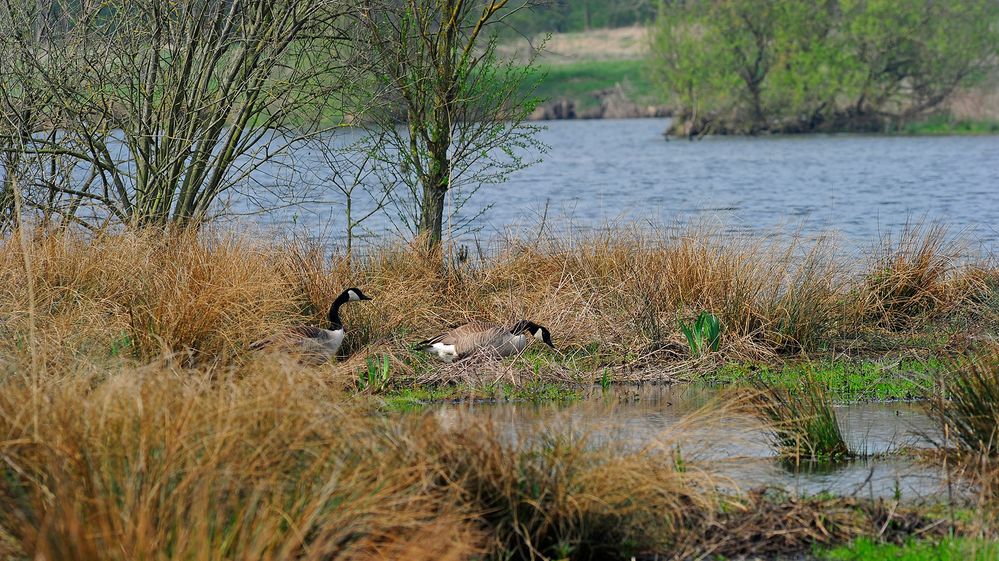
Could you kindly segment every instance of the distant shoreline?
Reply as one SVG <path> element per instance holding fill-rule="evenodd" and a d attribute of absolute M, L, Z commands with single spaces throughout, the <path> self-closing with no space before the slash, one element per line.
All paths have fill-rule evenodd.
<path fill-rule="evenodd" d="M 673 116 L 673 106 L 662 102 L 661 87 L 648 70 L 647 28 L 639 26 L 614 29 L 602 29 L 552 35 L 540 53 L 524 52 L 524 45 L 515 42 L 501 47 L 506 56 L 527 61 L 532 53 L 538 55 L 535 67 L 540 76 L 530 93 L 543 101 L 530 117 L 530 121 L 609 119 L 661 118 Z M 959 135 L 999 135 L 999 90 L 986 88 L 982 90 L 958 92 L 938 113 L 903 125 L 893 130 L 865 131 L 866 134 L 932 136 Z M 858 132 L 847 130 L 826 130 L 820 134 L 832 134 Z M 687 138 L 681 134 L 673 138 Z"/>

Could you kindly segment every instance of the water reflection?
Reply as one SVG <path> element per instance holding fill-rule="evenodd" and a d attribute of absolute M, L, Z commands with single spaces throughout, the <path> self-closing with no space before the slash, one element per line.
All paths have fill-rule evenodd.
<path fill-rule="evenodd" d="M 882 455 L 902 449 L 925 447 L 936 433 L 934 422 L 924 413 L 922 405 L 902 402 L 853 404 L 836 408 L 843 431 L 852 448 L 874 456 L 833 466 L 791 465 L 777 461 L 765 430 L 752 417 L 724 406 L 726 398 L 715 389 L 690 386 L 645 385 L 640 387 L 627 387 L 603 395 L 598 389 L 591 398 L 569 405 L 517 403 L 463 403 L 438 405 L 435 413 L 445 425 L 455 425 L 468 415 L 488 419 L 514 442 L 549 429 L 585 434 L 594 445 L 624 443 L 627 447 L 667 446 L 687 459 L 709 467 L 742 490 L 762 486 L 778 486 L 800 494 L 813 494 L 827 491 L 839 494 L 915 500 L 938 496 L 944 492 L 944 475 L 938 468 L 917 462 L 908 455 Z"/>

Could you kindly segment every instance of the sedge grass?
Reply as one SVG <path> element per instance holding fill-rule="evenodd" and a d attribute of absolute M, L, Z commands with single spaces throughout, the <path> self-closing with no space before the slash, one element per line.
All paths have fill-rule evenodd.
<path fill-rule="evenodd" d="M 490 530 L 493 551 L 501 552 L 501 557 L 519 559 L 628 559 L 639 553 L 667 551 L 688 529 L 716 510 L 721 499 L 711 492 L 710 480 L 693 465 L 681 470 L 667 451 L 652 449 L 629 451 L 611 445 L 595 446 L 584 436 L 552 431 L 520 436 L 516 449 L 487 426 L 472 424 L 472 430 L 455 434 L 443 451 L 442 464 L 448 466 L 448 477 L 460 482 L 463 497 L 479 511 Z"/>
<path fill-rule="evenodd" d="M 462 559 L 479 550 L 482 537 L 460 505 L 440 499 L 445 493 L 417 428 L 386 426 L 354 409 L 335 388 L 288 363 L 264 362 L 230 372 L 193 371 L 168 363 L 118 371 L 99 379 L 83 374 L 44 380 L 38 431 L 33 437 L 23 415 L 24 385 L 16 376 L 7 379 L 0 392 L 0 432 L 6 436 L 0 451 L 4 473 L 0 489 L 0 521 L 30 557 L 56 559 L 381 559 Z"/>
<path fill-rule="evenodd" d="M 953 239 L 944 225 L 909 222 L 900 231 L 885 234 L 875 252 L 873 261 L 860 289 L 862 296 L 862 320 L 893 331 L 909 329 L 930 317 L 944 313 L 982 291 L 982 279 L 963 274 L 969 267 L 961 267 L 959 256 L 964 252 L 963 244 Z"/>
<path fill-rule="evenodd" d="M 933 411 L 944 427 L 949 437 L 953 439 L 962 451 L 994 460 L 999 459 L 999 354 L 991 353 L 970 360 L 947 380 L 945 395 L 934 402 Z"/>
<path fill-rule="evenodd" d="M 784 461 L 796 466 L 803 461 L 822 462 L 834 462 L 846 459 L 852 455 L 844 439 L 834 408 L 823 386 L 809 378 L 796 388 L 758 383 L 755 391 L 750 400 L 750 408 L 759 417 L 768 423 L 778 451 Z"/>
<path fill-rule="evenodd" d="M 385 246 L 362 257 L 331 256 L 311 243 L 267 244 L 223 232 L 176 234 L 159 231 L 107 233 L 43 232 L 0 240 L 0 524 L 27 557 L 79 559 L 336 559 L 595 558 L 668 549 L 709 537 L 721 500 L 694 466 L 653 450 L 615 450 L 555 433 L 514 450 L 493 428 L 469 421 L 457 429 L 445 429 L 428 416 L 381 419 L 345 393 L 368 368 L 367 358 L 380 357 L 378 383 L 396 388 L 412 381 L 463 383 L 471 379 L 528 388 L 542 380 L 579 382 L 558 360 L 582 355 L 590 382 L 612 364 L 615 381 L 633 379 L 628 364 L 678 358 L 684 342 L 674 318 L 708 310 L 724 325 L 718 360 L 767 359 L 818 349 L 860 327 L 893 332 L 914 327 L 960 305 L 986 275 L 962 275 L 937 244 L 921 251 L 933 272 L 917 275 L 898 265 L 856 277 L 821 248 L 803 253 L 795 246 L 750 239 L 726 240 L 692 230 L 676 235 L 613 232 L 579 240 L 511 241 L 491 257 L 455 266 L 410 245 Z M 470 318 L 506 322 L 523 316 L 549 327 L 565 355 L 542 351 L 509 362 L 453 371 L 409 354 L 408 343 Z M 298 323 L 322 325 L 330 300 L 345 286 L 361 286 L 376 299 L 371 306 L 344 308 L 349 333 L 343 360 L 321 367 L 303 367 L 278 354 L 250 353 L 249 343 Z M 795 457 L 833 457 L 830 414 L 819 415 L 817 444 L 794 436 Z M 822 398 L 802 405 L 779 419 L 811 419 Z M 745 535 L 758 527 L 740 523 Z"/>

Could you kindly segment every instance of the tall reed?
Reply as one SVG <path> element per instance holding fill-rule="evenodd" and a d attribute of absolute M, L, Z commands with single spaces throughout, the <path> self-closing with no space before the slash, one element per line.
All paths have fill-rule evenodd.
<path fill-rule="evenodd" d="M 781 458 L 796 465 L 803 461 L 838 461 L 850 457 L 851 453 L 842 434 L 834 408 L 822 385 L 806 378 L 799 387 L 792 389 L 781 386 L 758 383 L 755 392 L 749 402 L 751 410 L 769 425 Z"/>
<path fill-rule="evenodd" d="M 954 440 L 961 450 L 999 461 L 999 354 L 994 353 L 970 359 L 945 382 L 945 395 L 933 402 L 933 412 L 946 429 L 948 436 Z"/>

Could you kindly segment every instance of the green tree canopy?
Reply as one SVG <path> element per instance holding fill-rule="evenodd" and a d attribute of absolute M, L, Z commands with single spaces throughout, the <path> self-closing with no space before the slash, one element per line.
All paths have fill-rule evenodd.
<path fill-rule="evenodd" d="M 898 125 L 937 107 L 958 88 L 973 83 L 994 67 L 999 48 L 999 3 L 992 0 L 960 0 L 948 3 L 930 0 L 691 0 L 661 4 L 653 40 L 653 66 L 667 94 L 678 110 L 672 131 L 679 134 L 720 133 L 801 132 L 820 130 L 879 130 Z"/>

